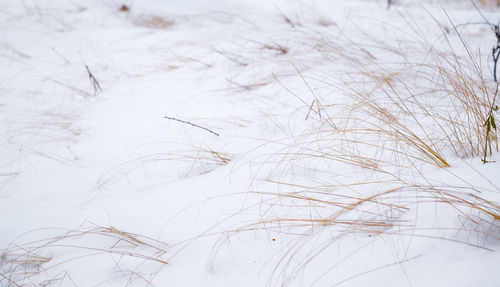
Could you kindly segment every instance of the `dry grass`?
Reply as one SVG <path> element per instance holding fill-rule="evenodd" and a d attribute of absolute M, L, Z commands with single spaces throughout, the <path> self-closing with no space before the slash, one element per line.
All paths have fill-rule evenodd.
<path fill-rule="evenodd" d="M 152 238 L 122 231 L 112 227 L 95 226 L 65 232 L 59 235 L 27 243 L 18 243 L 19 239 L 9 245 L 9 247 L 1 251 L 0 264 L 0 286 L 46 286 L 54 284 L 69 286 L 81 286 L 73 273 L 77 273 L 82 267 L 71 266 L 75 261 L 84 260 L 90 257 L 96 257 L 95 262 L 100 262 L 94 266 L 85 266 L 85 271 L 93 273 L 100 272 L 102 267 L 108 267 L 126 280 L 127 284 L 136 280 L 140 280 L 148 286 L 152 285 L 151 281 L 159 270 L 168 263 L 164 258 L 168 248 L 167 244 Z M 60 231 L 44 229 L 37 232 Z M 110 255 L 107 259 L 101 255 Z M 109 260 L 108 264 L 104 263 Z"/>
<path fill-rule="evenodd" d="M 280 192 L 258 191 L 250 192 L 261 200 L 249 209 L 258 208 L 261 220 L 237 227 L 224 235 L 214 248 L 214 259 L 224 244 L 231 242 L 230 238 L 248 232 L 263 232 L 269 236 L 270 242 L 281 241 L 282 250 L 276 254 L 274 269 L 269 280 L 269 286 L 287 286 L 298 280 L 297 275 L 302 273 L 311 265 L 323 268 L 337 280 L 346 276 L 335 273 L 335 269 L 339 264 L 355 255 L 350 253 L 341 259 L 335 257 L 325 261 L 324 254 L 335 254 L 337 243 L 344 248 L 353 248 L 345 242 L 355 241 L 360 243 L 359 248 L 393 241 L 410 242 L 419 239 L 433 239 L 451 244 L 469 246 L 490 251 L 490 243 L 497 244 L 500 240 L 500 204 L 482 198 L 481 194 L 490 194 L 487 190 L 480 193 L 465 185 L 449 186 L 418 185 L 413 182 L 386 181 L 358 182 L 340 184 L 316 185 L 302 185 L 283 182 L 270 182 L 280 186 Z M 436 219 L 422 222 L 422 212 L 435 210 L 435 216 L 439 216 L 442 210 L 447 210 L 448 214 L 453 213 L 460 222 L 459 226 Z"/>
<path fill-rule="evenodd" d="M 143 15 L 139 17 L 133 22 L 137 25 L 153 29 L 167 29 L 174 25 L 174 21 L 166 19 L 166 18 L 160 16 L 150 15 Z"/>
<path fill-rule="evenodd" d="M 261 220 L 234 228 L 229 236 L 251 231 L 264 231 L 273 239 L 280 236 L 295 238 L 287 244 L 272 275 L 270 283 L 288 285 L 328 248 L 332 246 L 342 238 L 361 234 L 383 238 L 391 237 L 431 238 L 488 249 L 488 242 L 500 240 L 500 205 L 494 200 L 500 189 L 489 179 L 477 172 L 477 177 L 483 177 L 489 187 L 481 187 L 449 169 L 458 158 L 476 160 L 486 152 L 486 122 L 498 89 L 497 84 L 485 76 L 483 54 L 472 52 L 455 28 L 453 36 L 443 31 L 444 49 L 439 49 L 425 40 L 407 43 L 409 54 L 383 43 L 349 40 L 349 45 L 338 44 L 338 37 L 332 43 L 323 37 L 314 45 L 318 52 L 333 60 L 330 64 L 345 65 L 350 74 L 345 74 L 339 79 L 311 77 L 298 71 L 297 81 L 303 81 L 314 95 L 314 84 L 330 87 L 331 94 L 344 95 L 342 99 L 335 98 L 330 105 L 328 99 L 315 97 L 313 104 L 307 106 L 307 117 L 316 121 L 306 134 L 283 140 L 281 150 L 265 159 L 271 167 L 262 182 L 255 181 L 252 193 L 258 202 L 248 207 L 257 209 Z M 441 210 L 453 215 L 455 220 L 439 223 Z M 391 59 L 404 59 L 399 62 L 384 63 L 389 54 Z M 434 210 L 434 214 L 420 214 L 421 210 Z M 437 172 L 442 173 L 437 182 L 432 174 Z M 497 138 L 497 130 L 491 130 L 491 138 Z M 382 52 L 385 57 L 381 57 L 369 48 Z M 268 191 L 273 185 L 278 191 Z M 337 266 L 343 259 L 331 264 Z M 224 237 L 219 243 L 228 242 Z"/>
<path fill-rule="evenodd" d="M 326 51 L 343 60 L 354 73 L 331 85 L 333 93 L 346 95 L 345 103 L 325 104 L 316 97 L 309 109 L 307 119 L 314 119 L 313 128 L 306 134 L 296 137 L 279 152 L 271 156 L 279 163 L 271 169 L 280 172 L 278 179 L 266 179 L 264 183 L 279 187 L 279 191 L 257 188 L 250 193 L 258 197 L 259 202 L 251 207 L 259 210 L 260 220 L 230 230 L 232 234 L 260 230 L 273 234 L 289 235 L 299 239 L 287 247 L 275 270 L 282 267 L 285 271 L 285 284 L 340 238 L 360 234 L 376 238 L 391 236 L 429 237 L 487 249 L 486 238 L 500 239 L 500 206 L 490 195 L 500 191 L 493 183 L 488 189 L 478 187 L 448 169 L 457 158 L 475 158 L 485 153 L 488 145 L 484 125 L 498 88 L 484 77 L 481 56 L 472 52 L 458 35 L 463 44 L 459 53 L 444 33 L 449 49 L 437 50 L 433 47 L 419 47 L 430 61 L 415 62 L 407 61 L 387 65 L 363 43 L 352 43 L 344 47 L 322 40 L 315 47 L 319 53 Z M 110 255 L 114 270 L 128 281 L 139 280 L 149 285 L 157 272 L 168 263 L 164 256 L 169 246 L 157 240 L 107 227 L 96 226 L 67 232 L 42 240 L 20 244 L 14 243 L 2 252 L 0 260 L 0 284 L 21 286 L 29 284 L 48 285 L 55 282 L 76 285 L 71 271 L 63 268 L 69 263 L 91 256 Z M 180 162 L 188 162 L 187 174 L 202 174 L 196 169 L 198 165 L 222 166 L 228 164 L 233 156 L 207 148 L 201 148 L 195 151 L 153 154 L 124 162 L 112 169 L 100 179 L 95 188 L 100 191 L 121 177 L 150 164 Z M 421 226 L 419 210 L 431 207 L 437 210 L 452 210 L 454 215 L 462 221 L 462 225 L 443 225 Z M 149 16 L 135 23 L 150 28 L 167 29 L 174 23 L 159 17 Z M 288 54 L 288 49 L 278 45 L 265 45 L 260 48 L 282 55 Z M 481 241 L 452 237 L 452 233 L 472 233 L 481 235 Z M 437 170 L 452 178 L 438 184 L 429 175 Z M 68 249 L 75 253 L 64 259 L 51 255 L 51 250 Z M 392 47 L 378 47 L 398 58 L 403 53 Z M 283 13 L 283 19 L 293 29 L 301 25 Z M 232 55 L 220 50 L 228 59 L 243 66 L 248 65 Z M 327 233 L 330 239 L 314 246 L 314 239 Z M 440 232 L 447 231 L 446 236 L 429 233 L 427 229 Z M 70 126 L 58 121 L 56 126 L 70 130 Z M 312 79 L 300 74 L 299 80 L 307 83 Z M 247 90 L 255 88 L 258 84 L 238 87 Z M 313 108 L 318 117 L 308 117 Z M 495 129 L 491 138 L 497 138 Z M 322 181 L 317 175 L 326 175 Z"/>
<path fill-rule="evenodd" d="M 484 5 L 491 5 L 495 4 L 496 6 L 500 6 L 500 0 L 476 0 L 480 3 Z"/>
<path fill-rule="evenodd" d="M 451 153 L 462 158 L 476 157 L 485 153 L 485 124 L 495 95 L 495 84 L 485 79 L 481 59 L 473 55 L 464 42 L 462 49 L 465 53 L 465 58 L 457 55 L 448 40 L 449 51 L 436 51 L 433 47 L 427 47 L 427 57 L 433 60 L 421 63 L 403 62 L 394 64 L 389 68 L 384 68 L 384 64 L 371 54 L 364 55 L 362 59 L 346 54 L 345 50 L 334 49 L 338 56 L 350 61 L 351 66 L 359 72 L 351 79 L 344 79 L 344 83 L 336 87 L 349 97 L 349 104 L 341 107 L 348 111 L 339 115 L 329 106 L 323 106 L 323 114 L 335 114 L 336 116 L 323 121 L 324 132 L 348 134 L 345 146 L 352 146 L 350 143 L 361 134 L 366 138 L 365 143 L 372 145 L 372 140 L 383 143 L 380 149 L 387 149 L 387 143 L 392 143 L 391 151 L 401 151 L 400 156 L 417 158 L 440 167 L 450 167 L 449 161 L 446 157 Z M 494 139 L 497 135 L 496 130 L 491 132 Z M 354 46 L 353 51 L 361 48 Z"/>
<path fill-rule="evenodd" d="M 156 177 L 161 182 L 173 181 L 183 178 L 197 176 L 208 173 L 216 169 L 229 163 L 233 156 L 229 153 L 218 151 L 206 146 L 189 147 L 184 150 L 180 150 L 169 152 L 150 153 L 140 157 L 136 157 L 121 162 L 104 173 L 97 181 L 92 190 L 100 192 L 105 190 L 121 180 L 126 179 L 130 182 L 134 180 L 134 176 L 138 175 L 141 179 L 145 178 L 143 172 L 152 171 L 152 177 Z"/>

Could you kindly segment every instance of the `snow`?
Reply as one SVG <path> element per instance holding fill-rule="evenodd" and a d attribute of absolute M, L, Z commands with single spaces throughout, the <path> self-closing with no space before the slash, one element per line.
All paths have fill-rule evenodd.
<path fill-rule="evenodd" d="M 431 67 L 457 68 L 484 103 L 494 95 L 491 50 L 496 40 L 488 25 L 458 25 L 459 38 L 451 24 L 485 22 L 469 1 L 401 1 L 387 10 L 385 1 L 314 0 L 123 1 L 1 0 L 0 21 L 0 286 L 357 286 L 499 286 L 500 184 L 496 151 L 485 165 L 481 161 L 483 130 L 476 138 L 474 122 L 457 99 L 449 97 L 454 84 Z M 423 152 L 407 138 L 422 140 L 451 166 L 442 168 L 436 155 Z M 497 6 L 485 4 L 480 6 L 485 16 L 495 25 L 499 20 Z M 470 133 L 470 144 L 445 137 Z M 480 66 L 482 82 L 462 40 Z M 102 88 L 101 92 L 90 82 L 86 66 Z M 365 103 L 379 104 L 382 108 L 376 111 Z M 397 127 L 404 134 L 395 138 Z"/>

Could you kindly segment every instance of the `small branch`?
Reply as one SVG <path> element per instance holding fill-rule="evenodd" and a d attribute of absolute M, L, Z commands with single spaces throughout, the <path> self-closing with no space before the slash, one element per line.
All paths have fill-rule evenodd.
<path fill-rule="evenodd" d="M 491 23 L 485 16 L 482 12 L 481 10 L 474 1 L 475 0 L 470 0 L 470 1 L 476 10 L 483 19 L 486 22 L 491 25 L 490 23 Z M 494 30 L 494 27 L 491 28 Z"/>
<path fill-rule="evenodd" d="M 496 45 L 492 50 L 492 55 L 494 63 L 493 73 L 495 82 L 499 82 L 497 80 L 497 65 L 499 60 L 500 54 L 500 29 L 499 25 L 494 25 L 495 37 L 496 35 L 497 41 Z"/>
<path fill-rule="evenodd" d="M 492 49 L 492 55 L 494 63 L 493 71 L 494 81 L 497 82 L 497 66 L 500 54 L 500 45 Z"/>
<path fill-rule="evenodd" d="M 87 70 L 90 82 L 93 86 L 94 90 L 94 96 L 96 96 L 98 91 L 102 92 L 102 89 L 98 81 L 95 77 L 91 72 L 88 66 L 89 65 L 85 65 L 86 69 Z"/>
<path fill-rule="evenodd" d="M 488 25 L 489 25 L 495 35 L 496 39 L 496 45 L 492 48 L 493 70 L 493 78 L 496 85 L 496 89 L 495 94 L 488 113 L 484 124 L 485 130 L 485 143 L 484 145 L 482 162 L 486 163 L 490 161 L 487 161 L 488 147 L 490 156 L 492 156 L 492 141 L 494 140 L 496 144 L 496 148 L 498 153 L 498 135 L 497 126 L 493 113 L 499 109 L 495 103 L 498 93 L 498 89 L 499 85 L 497 75 L 497 66 L 499 61 L 500 55 L 500 23 L 495 25 L 490 22 L 485 16 L 476 4 L 471 0 L 471 2 L 480 15 L 486 23 Z M 497 0 L 497 4 L 499 3 Z"/>
<path fill-rule="evenodd" d="M 217 136 L 221 136 L 219 134 L 205 127 L 192 123 L 188 121 L 181 120 L 176 118 L 165 116 L 164 117 L 164 118 L 175 121 L 190 125 L 207 131 Z"/>

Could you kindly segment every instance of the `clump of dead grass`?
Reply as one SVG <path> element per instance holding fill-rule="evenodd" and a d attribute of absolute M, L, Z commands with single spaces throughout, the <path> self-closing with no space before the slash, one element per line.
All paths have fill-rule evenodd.
<path fill-rule="evenodd" d="M 314 47 L 334 63 L 344 65 L 352 72 L 337 79 L 320 79 L 299 73 L 298 80 L 304 81 L 310 91 L 315 83 L 328 84 L 332 93 L 345 95 L 339 103 L 338 97 L 330 105 L 327 99 L 317 97 L 308 108 L 306 119 L 316 119 L 309 133 L 283 140 L 282 150 L 267 158 L 267 162 L 277 162 L 261 183 L 265 188 L 251 187 L 259 202 L 248 208 L 257 208 L 261 219 L 233 229 L 228 236 L 249 231 L 264 231 L 274 238 L 281 235 L 297 238 L 286 247 L 272 275 L 282 275 L 280 283 L 286 286 L 313 261 L 341 238 L 355 235 L 433 238 L 488 249 L 487 240 L 500 241 L 500 205 L 494 199 L 500 188 L 478 172 L 489 184 L 488 188 L 479 187 L 448 169 L 457 158 L 476 159 L 486 153 L 488 139 L 496 139 L 498 131 L 485 127 L 499 86 L 484 74 L 483 55 L 472 51 L 455 28 L 454 35 L 443 34 L 444 48 L 440 50 L 425 39 L 412 44 L 412 55 L 406 55 L 398 48 L 349 39 L 349 44 L 341 45 L 321 38 Z M 435 224 L 438 219 L 423 219 L 418 210 L 446 210 L 456 219 Z M 438 171 L 445 173 L 443 182 L 438 181 L 430 175 Z M 386 63 L 387 54 L 403 61 Z M 470 236 L 455 237 L 461 233 L 477 235 L 473 241 Z M 383 52 L 385 57 L 381 57 L 369 47 Z M 327 239 L 318 244 L 321 237 L 327 235 Z M 279 191 L 268 191 L 273 185 Z M 224 237 L 219 243 L 228 242 Z"/>
<path fill-rule="evenodd" d="M 73 267 L 72 263 L 92 257 L 100 264 L 84 267 L 89 272 L 93 273 L 100 272 L 103 267 L 107 267 L 123 277 L 129 283 L 136 280 L 142 281 L 149 286 L 156 273 L 168 263 L 165 257 L 169 245 L 149 237 L 123 231 L 113 227 L 94 226 L 62 232 L 54 229 L 43 229 L 36 232 L 58 232 L 60 235 L 50 236 L 44 239 L 21 243 L 19 238 L 2 251 L 0 257 L 0 285 L 5 286 L 44 286 L 55 284 L 79 286 L 77 281 L 81 278 L 81 274 L 75 276 L 82 267 Z M 27 234 L 32 235 L 33 231 Z"/>
<path fill-rule="evenodd" d="M 203 145 L 204 146 L 194 147 L 190 146 L 185 149 L 168 152 L 163 152 L 151 153 L 138 157 L 134 157 L 123 161 L 106 171 L 97 181 L 92 191 L 100 192 L 105 190 L 121 180 L 126 178 L 128 182 L 134 182 L 134 175 L 140 175 L 143 180 L 145 171 L 154 170 L 152 177 L 156 177 L 159 182 L 175 181 L 184 178 L 202 175 L 210 172 L 229 163 L 234 156 L 230 153 L 216 150 L 210 147 Z"/>
<path fill-rule="evenodd" d="M 143 15 L 139 17 L 136 18 L 134 22 L 136 25 L 148 28 L 155 29 L 167 29 L 174 25 L 176 23 L 172 20 L 166 19 L 165 17 L 153 15 Z"/>
<path fill-rule="evenodd" d="M 448 157 L 451 151 L 455 156 L 463 158 L 478 157 L 486 152 L 485 142 L 486 122 L 496 95 L 496 84 L 486 79 L 483 74 L 481 57 L 474 56 L 465 43 L 462 43 L 466 56 L 459 56 L 450 45 L 449 51 L 440 51 L 430 48 L 426 56 L 433 60 L 421 63 L 401 62 L 388 69 L 371 54 L 363 58 L 366 64 L 360 67 L 360 61 L 351 57 L 347 58 L 359 71 L 352 80 L 345 80 L 339 88 L 350 98 L 349 104 L 343 106 L 348 112 L 324 121 L 323 125 L 332 133 L 350 134 L 356 137 L 360 135 L 369 136 L 377 142 L 384 143 L 378 149 L 387 149 L 387 143 L 392 143 L 391 148 L 395 156 L 411 157 L 439 167 L 450 167 Z M 490 130 L 491 138 L 497 138 L 497 130 Z M 354 139 L 349 137 L 345 143 L 348 147 Z M 362 144 L 373 145 L 369 137 Z M 325 115 L 331 107 L 323 106 Z M 331 123 L 335 123 L 343 128 L 333 127 Z M 360 81 L 366 84 L 359 85 Z"/>
<path fill-rule="evenodd" d="M 500 0 L 476 0 L 480 3 L 484 5 L 491 5 L 495 4 L 496 6 L 500 6 Z"/>

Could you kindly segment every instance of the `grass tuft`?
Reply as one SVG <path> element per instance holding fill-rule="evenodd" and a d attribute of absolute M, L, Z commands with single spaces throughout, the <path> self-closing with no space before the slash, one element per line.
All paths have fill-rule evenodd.
<path fill-rule="evenodd" d="M 95 257 L 95 262 L 100 262 L 94 266 L 85 265 L 85 269 L 92 273 L 103 272 L 102 267 L 107 267 L 123 277 L 128 282 L 139 280 L 149 284 L 159 270 L 169 262 L 164 258 L 169 246 L 161 241 L 148 237 L 123 231 L 113 227 L 94 226 L 65 232 L 61 234 L 30 242 L 18 243 L 19 239 L 9 245 L 9 247 L 1 251 L 0 262 L 0 285 L 29 286 L 43 286 L 56 283 L 63 284 L 64 280 L 70 280 L 74 286 L 81 280 L 81 274 L 76 266 L 75 261 L 84 261 L 89 257 Z M 44 229 L 37 232 L 60 232 L 60 229 Z"/>

